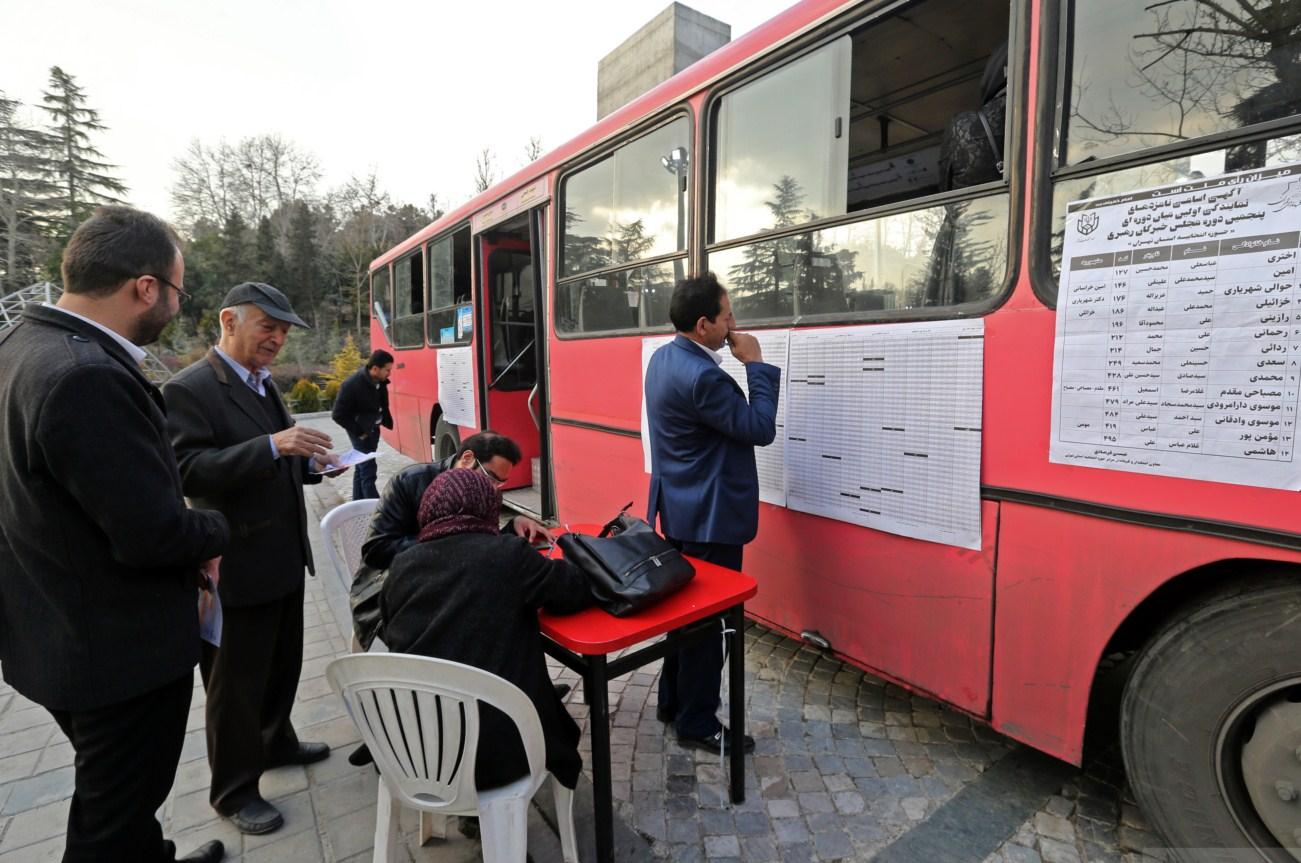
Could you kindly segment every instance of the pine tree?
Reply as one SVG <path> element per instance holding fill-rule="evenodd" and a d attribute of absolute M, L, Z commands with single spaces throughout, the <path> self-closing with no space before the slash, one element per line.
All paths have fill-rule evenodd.
<path fill-rule="evenodd" d="M 254 280 L 279 286 L 283 283 L 285 270 L 284 259 L 277 245 L 273 226 L 269 217 L 264 216 L 258 221 L 253 258 Z"/>
<path fill-rule="evenodd" d="M 221 233 L 223 244 L 224 259 L 221 263 L 224 280 L 233 285 L 241 282 L 253 280 L 251 253 L 247 241 L 248 227 L 238 212 L 232 211 L 225 221 Z"/>
<path fill-rule="evenodd" d="M 43 95 L 44 110 L 50 114 L 51 133 L 55 140 L 55 151 L 52 156 L 54 170 L 61 188 L 57 204 L 64 221 L 63 238 L 99 204 L 120 202 L 128 188 L 110 173 L 116 166 L 103 161 L 103 154 L 91 144 L 91 134 L 105 130 L 97 111 L 85 106 L 86 97 L 83 89 L 77 85 L 74 78 L 56 65 L 51 68 L 48 88 Z"/>
<path fill-rule="evenodd" d="M 320 254 L 316 236 L 316 223 L 310 206 L 302 201 L 295 203 L 290 222 L 288 259 L 284 290 L 299 313 L 315 318 L 319 295 Z"/>
<path fill-rule="evenodd" d="M 59 191 L 52 178 L 49 154 L 53 139 L 42 131 L 26 127 L 20 123 L 18 113 L 21 103 L 7 98 L 0 92 L 0 296 L 36 282 L 49 224 L 50 199 Z"/>

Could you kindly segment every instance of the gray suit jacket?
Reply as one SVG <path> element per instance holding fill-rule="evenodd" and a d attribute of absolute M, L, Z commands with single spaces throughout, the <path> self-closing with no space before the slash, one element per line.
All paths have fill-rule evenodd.
<path fill-rule="evenodd" d="M 179 465 L 184 492 L 196 506 L 221 511 L 230 523 L 231 540 L 221 562 L 220 594 L 223 604 L 232 607 L 256 605 L 285 597 L 302 586 L 305 566 L 314 573 L 302 486 L 320 481 L 320 477 L 308 473 L 307 459 L 300 457 L 273 458 L 268 436 L 294 424 L 269 378 L 266 397 L 260 397 L 247 386 L 214 350 L 182 371 L 167 383 L 162 392 L 168 408 L 168 427 Z M 271 399 L 277 420 L 273 423 L 260 399 Z"/>

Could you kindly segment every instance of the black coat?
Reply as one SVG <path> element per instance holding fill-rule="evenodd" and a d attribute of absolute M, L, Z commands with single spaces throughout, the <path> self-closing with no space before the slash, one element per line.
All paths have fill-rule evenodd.
<path fill-rule="evenodd" d="M 162 388 L 168 409 L 168 426 L 179 464 L 184 492 L 196 506 L 219 510 L 230 522 L 231 542 L 221 562 L 220 596 L 223 604 L 233 607 L 256 605 L 285 597 L 302 586 L 305 566 L 314 573 L 302 485 L 320 482 L 321 476 L 308 474 L 307 458 L 292 456 L 273 457 L 268 437 L 294 424 L 270 378 L 265 383 L 267 396 L 259 397 L 214 350 L 205 357 L 178 373 Z M 277 418 L 273 423 L 261 399 L 268 399 Z"/>
<path fill-rule="evenodd" d="M 163 400 L 122 347 L 101 330 L 54 309 L 31 305 L 24 310 L 22 322 L 0 335 L 0 654 L 5 680 L 29 699 L 55 710 L 84 711 L 109 705 L 149 692 L 190 672 L 198 659 L 197 574 L 199 563 L 222 552 L 227 540 L 226 520 L 218 513 L 186 508 L 176 464 L 167 435 Z"/>
<path fill-rule="evenodd" d="M 372 379 L 367 369 L 363 367 L 344 381 L 340 387 L 332 411 L 332 419 L 351 435 L 361 438 L 377 433 L 378 426 L 393 429 L 393 419 L 389 410 L 388 381 L 378 382 Z"/>
<path fill-rule="evenodd" d="M 547 769 L 569 788 L 575 787 L 582 764 L 576 745 L 581 732 L 556 693 L 547 673 L 537 615 L 540 608 L 556 613 L 573 613 L 593 603 L 584 574 L 565 561 L 546 559 L 519 537 L 503 535 L 460 534 L 418 544 L 396 556 L 382 591 L 386 643 L 391 651 L 451 660 L 490 671 L 520 687 L 537 708 L 545 740 Z M 527 774 L 527 761 L 515 725 L 494 708 L 481 711 L 481 744 L 475 771 L 478 788 L 495 788 Z"/>

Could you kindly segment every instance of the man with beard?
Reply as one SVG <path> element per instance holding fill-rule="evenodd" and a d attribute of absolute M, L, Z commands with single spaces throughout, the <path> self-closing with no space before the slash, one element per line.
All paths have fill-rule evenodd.
<path fill-rule="evenodd" d="M 206 733 L 212 777 L 209 802 L 244 833 L 267 834 L 283 825 L 282 814 L 261 796 L 258 783 L 264 770 L 284 764 L 308 764 L 328 757 L 327 744 L 300 742 L 290 719 L 302 664 L 304 569 L 313 570 L 302 485 L 321 481 L 319 471 L 338 463 L 326 434 L 292 422 L 268 369 L 285 343 L 290 326 L 307 327 L 282 292 L 267 284 L 247 282 L 230 289 L 220 309 L 221 338 L 207 356 L 178 373 L 164 388 L 170 430 L 186 495 L 197 505 L 222 511 L 231 524 L 232 541 L 221 563 L 218 590 L 223 613 L 219 647 L 205 643 L 200 665 L 206 690 Z"/>
<path fill-rule="evenodd" d="M 154 216 L 125 207 L 102 207 L 74 232 L 62 257 L 64 292 L 55 306 L 27 305 L 21 322 L 0 335 L 0 652 L 5 680 L 23 695 L 49 710 L 75 750 L 75 788 L 68 817 L 64 861 L 174 861 L 175 846 L 164 838 L 155 814 L 171 789 L 182 747 L 199 653 L 198 586 L 206 584 L 228 539 L 227 522 L 219 513 L 186 507 L 168 435 L 162 397 L 140 370 L 144 344 L 152 343 L 179 309 L 185 268 L 174 231 Z M 211 863 L 223 857 L 222 843 L 213 840 L 181 860 Z"/>

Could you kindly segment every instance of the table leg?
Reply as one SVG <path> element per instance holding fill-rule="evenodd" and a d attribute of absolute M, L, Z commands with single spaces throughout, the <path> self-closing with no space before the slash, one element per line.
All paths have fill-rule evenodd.
<path fill-rule="evenodd" d="M 607 662 L 605 655 L 595 655 L 590 658 L 590 688 L 589 715 L 592 744 L 592 766 L 596 849 L 598 863 L 613 863 L 614 859 L 612 792 Z"/>
<path fill-rule="evenodd" d="M 729 658 L 729 716 L 732 739 L 736 745 L 732 746 L 729 754 L 731 779 L 730 796 L 733 804 L 743 803 L 745 798 L 744 779 L 744 750 L 740 743 L 745 732 L 744 648 L 744 621 L 743 606 L 738 604 L 727 611 L 727 625 L 730 630 L 728 654 Z"/>

